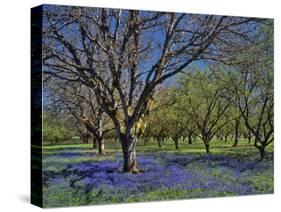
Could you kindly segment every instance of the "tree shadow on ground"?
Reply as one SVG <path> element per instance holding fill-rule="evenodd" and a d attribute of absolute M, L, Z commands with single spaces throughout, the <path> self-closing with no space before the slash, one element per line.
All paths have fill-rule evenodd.
<path fill-rule="evenodd" d="M 174 165 L 176 164 L 184 167 L 188 167 L 189 165 L 196 164 L 209 164 L 209 167 L 224 167 L 238 172 L 242 172 L 266 167 L 265 163 L 269 161 L 273 161 L 273 153 L 269 152 L 266 157 L 267 158 L 263 161 L 259 161 L 258 159 L 252 159 L 251 160 L 249 156 L 240 157 L 237 155 L 228 156 L 224 155 L 210 154 L 209 155 L 205 154 L 192 154 L 192 153 L 187 156 L 181 154 L 173 156 L 174 157 L 160 157 L 159 159 L 163 161 L 168 165 Z"/>
<path fill-rule="evenodd" d="M 123 174 L 121 170 L 122 166 L 122 159 L 121 154 L 115 154 L 115 160 L 87 161 L 71 164 L 67 164 L 61 171 L 43 171 L 43 185 L 47 187 L 58 179 L 64 179 L 67 181 L 68 187 L 72 188 L 74 193 L 78 195 L 82 193 L 87 204 L 89 202 L 95 197 L 102 195 L 104 191 L 102 189 L 98 189 L 101 184 L 109 185 L 114 188 L 122 182 L 132 178 L 126 174 Z M 190 168 L 203 166 L 208 168 L 223 167 L 236 172 L 241 173 L 245 171 L 254 171 L 268 169 L 268 162 L 272 162 L 273 157 L 273 153 L 268 153 L 266 161 L 260 162 L 257 160 L 250 159 L 252 156 L 239 158 L 235 156 L 217 155 L 208 155 L 199 153 L 177 154 L 163 152 L 161 153 L 151 153 L 139 155 L 139 160 L 143 167 L 147 162 L 151 168 L 147 173 L 152 172 L 158 172 L 153 168 L 161 166 L 161 170 L 166 170 L 170 167 L 178 167 L 182 170 L 187 170 Z M 141 179 L 142 175 L 138 178 L 136 178 L 134 182 Z M 78 157 L 85 154 L 81 153 L 81 155 L 73 154 Z M 126 186 L 123 188 L 130 188 L 130 185 Z M 95 190 L 95 195 L 90 191 Z M 159 181 L 161 177 L 162 171 L 159 176 Z"/>

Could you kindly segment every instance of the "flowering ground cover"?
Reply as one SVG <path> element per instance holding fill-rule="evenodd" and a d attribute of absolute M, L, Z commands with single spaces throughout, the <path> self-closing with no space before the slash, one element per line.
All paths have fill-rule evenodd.
<path fill-rule="evenodd" d="M 214 146 L 212 154 L 208 155 L 202 152 L 203 147 L 197 146 L 193 144 L 193 147 L 187 146 L 182 146 L 181 150 L 175 152 L 168 144 L 165 149 L 160 150 L 154 146 L 139 146 L 138 165 L 143 172 L 136 174 L 122 173 L 122 160 L 121 153 L 113 148 L 108 150 L 107 156 L 99 156 L 91 149 L 91 145 L 57 146 L 45 147 L 43 153 L 43 198 L 45 207 L 72 206 L 76 205 L 95 204 L 131 202 L 167 200 L 244 195 L 264 194 L 273 193 L 273 154 L 271 150 L 268 154 L 266 160 L 259 162 L 257 153 L 250 145 L 242 145 L 238 148 L 232 148 L 228 145 L 219 148 Z"/>

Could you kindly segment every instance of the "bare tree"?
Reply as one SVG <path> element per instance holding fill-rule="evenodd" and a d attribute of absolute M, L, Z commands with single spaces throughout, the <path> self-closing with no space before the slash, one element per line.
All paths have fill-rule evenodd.
<path fill-rule="evenodd" d="M 86 130 L 80 129 L 82 137 L 89 137 L 89 131 L 93 136 L 93 148 L 97 142 L 98 149 L 98 153 L 101 155 L 105 154 L 105 147 L 104 134 L 111 130 L 109 126 L 109 119 L 103 111 L 100 106 L 96 101 L 95 96 L 91 90 L 83 85 L 80 85 L 75 82 L 70 82 L 62 85 L 61 82 L 56 80 L 52 83 L 49 79 L 48 84 L 48 91 L 52 93 L 53 98 L 55 105 L 61 109 L 59 110 L 65 110 L 69 112 L 77 121 L 77 125 L 83 125 Z M 77 128 L 82 128 L 79 126 L 77 126 Z"/>
<path fill-rule="evenodd" d="M 227 89 L 231 92 L 229 96 L 232 101 L 237 105 L 247 128 L 249 137 L 254 136 L 254 145 L 259 151 L 261 160 L 265 159 L 265 148 L 273 142 L 274 138 L 274 113 L 273 72 L 273 20 L 268 20 L 263 27 L 261 27 L 256 36 L 254 44 L 248 46 L 248 51 L 242 55 L 244 63 L 243 64 L 235 65 L 229 74 L 229 81 Z"/>
<path fill-rule="evenodd" d="M 255 67 L 254 70 L 250 67 L 245 67 L 238 70 L 241 74 L 239 80 L 240 88 L 235 87 L 235 92 L 239 99 L 238 104 L 239 109 L 244 120 L 246 126 L 254 136 L 254 146 L 259 150 L 260 154 L 260 158 L 262 161 L 265 157 L 265 149 L 268 145 L 272 143 L 274 139 L 273 134 L 274 130 L 273 117 L 274 117 L 273 112 L 274 103 L 273 92 L 273 76 L 271 71 L 266 68 L 260 71 L 259 68 Z M 263 72 L 265 69 L 268 73 Z M 272 67 L 268 68 L 271 69 Z M 259 72 L 262 71 L 263 73 Z"/>
<path fill-rule="evenodd" d="M 193 62 L 201 59 L 226 60 L 226 52 L 230 55 L 229 47 L 240 43 L 238 39 L 249 39 L 252 28 L 255 24 L 255 20 L 247 18 L 205 15 L 143 11 L 111 9 L 45 6 L 43 20 L 44 28 L 43 37 L 44 73 L 63 80 L 80 82 L 93 90 L 98 103 L 102 109 L 111 119 L 114 124 L 117 137 L 121 144 L 124 158 L 123 171 L 137 173 L 138 171 L 136 160 L 136 138 L 135 133 L 139 133 L 134 128 L 142 123 L 149 112 L 156 86 L 172 76 L 182 71 Z"/>

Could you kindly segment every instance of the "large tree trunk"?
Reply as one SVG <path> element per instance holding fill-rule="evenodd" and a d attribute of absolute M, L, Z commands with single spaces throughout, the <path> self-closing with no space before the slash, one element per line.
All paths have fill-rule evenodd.
<path fill-rule="evenodd" d="M 121 133 L 120 132 L 121 146 L 122 144 L 123 158 L 123 172 L 138 173 L 139 171 L 137 167 L 136 154 L 136 142 L 137 142 L 136 138 L 131 135 L 128 136 L 128 138 L 125 134 Z"/>
<path fill-rule="evenodd" d="M 105 149 L 104 140 L 102 137 L 97 139 L 98 149 L 98 154 L 101 155 L 105 155 Z"/>

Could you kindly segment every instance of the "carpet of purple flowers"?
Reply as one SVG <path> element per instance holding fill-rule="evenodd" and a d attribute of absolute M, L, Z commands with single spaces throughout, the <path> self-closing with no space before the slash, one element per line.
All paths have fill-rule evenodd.
<path fill-rule="evenodd" d="M 110 155 L 101 157 L 96 155 L 93 150 L 74 148 L 63 148 L 44 155 L 43 164 L 43 191 L 44 207 L 52 207 L 95 204 L 148 201 L 211 197 L 260 194 L 273 193 L 273 160 L 269 159 L 261 162 L 255 159 L 234 157 L 230 155 L 191 153 L 159 152 L 138 154 L 138 165 L 144 172 L 137 174 L 122 173 L 122 158 L 120 153 L 114 153 Z"/>

